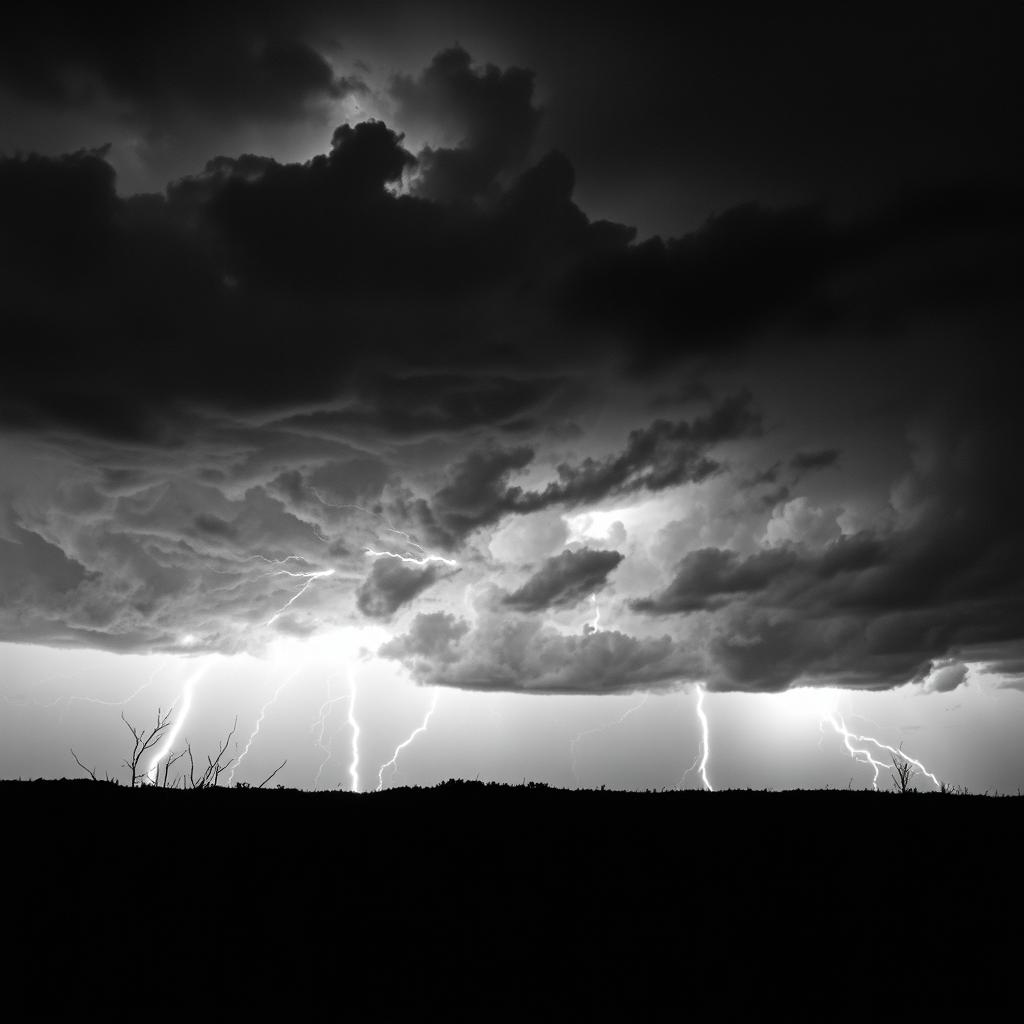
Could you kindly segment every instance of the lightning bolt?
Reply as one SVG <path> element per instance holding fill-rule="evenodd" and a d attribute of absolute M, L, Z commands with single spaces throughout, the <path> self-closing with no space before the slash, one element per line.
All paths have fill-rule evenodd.
<path fill-rule="evenodd" d="M 333 696 L 333 685 L 334 677 L 328 677 L 327 684 L 327 699 L 323 702 L 311 727 L 311 732 L 317 733 L 316 744 L 323 756 L 315 774 L 313 786 L 314 792 L 318 788 L 322 774 L 332 755 L 332 734 L 327 733 L 327 723 L 333 705 L 340 701 L 349 699 L 349 694 Z M 325 745 L 325 734 L 328 740 Z"/>
<path fill-rule="evenodd" d="M 395 528 L 391 520 L 381 514 L 356 504 L 337 504 L 329 502 L 313 487 L 312 492 L 315 496 L 325 507 L 339 509 L 353 509 L 361 512 L 385 524 L 385 531 L 400 537 L 412 548 L 420 552 L 424 560 L 416 563 L 422 565 L 431 560 L 440 561 L 453 566 L 456 562 L 436 556 L 431 556 L 422 545 L 418 542 L 407 532 Z M 375 555 L 392 554 L 396 557 L 403 557 L 391 552 L 374 552 L 367 548 L 367 552 Z M 414 559 L 402 559 L 409 561 L 418 561 Z"/>
<path fill-rule="evenodd" d="M 188 716 L 192 703 L 194 689 L 209 668 L 209 664 L 204 664 L 185 681 L 180 699 L 182 703 L 180 711 L 151 760 L 147 772 L 150 783 L 156 783 L 159 764 L 170 752 Z M 172 712 L 177 706 L 177 701 L 172 707 Z"/>
<path fill-rule="evenodd" d="M 403 742 L 399 744 L 390 760 L 381 766 L 378 776 L 378 784 L 376 788 L 378 792 L 382 790 L 384 785 L 383 778 L 385 770 L 389 767 L 393 768 L 392 781 L 398 773 L 397 762 L 402 750 L 411 745 L 417 736 L 426 731 L 431 717 L 436 709 L 439 692 L 436 687 L 433 692 L 431 703 L 421 723 Z"/>
<path fill-rule="evenodd" d="M 591 595 L 591 600 L 594 606 L 594 618 L 592 624 L 592 630 L 596 632 L 600 627 L 600 610 L 597 593 L 596 592 Z"/>
<path fill-rule="evenodd" d="M 349 774 L 351 782 L 350 788 L 352 792 L 359 792 L 360 779 L 359 774 L 359 762 L 360 758 L 359 743 L 361 730 L 355 715 L 355 708 L 357 693 L 356 681 L 350 675 L 350 697 L 348 705 L 347 721 L 351 731 L 351 758 L 349 766 Z"/>
<path fill-rule="evenodd" d="M 169 658 L 164 658 L 144 682 L 137 687 L 126 697 L 120 700 L 113 700 L 77 694 L 59 696 L 45 702 L 37 699 L 16 700 L 7 696 L 3 697 L 4 702 L 16 706 L 23 707 L 32 706 L 47 710 L 63 705 L 57 722 L 62 722 L 65 713 L 76 702 L 88 703 L 105 706 L 125 707 L 136 697 L 155 683 L 157 676 L 167 668 L 171 663 Z M 38 684 L 44 684 L 56 679 L 67 678 L 73 679 L 74 677 L 56 675 L 39 681 Z M 37 681 L 32 682 L 30 689 L 36 688 Z"/>
<path fill-rule="evenodd" d="M 918 760 L 906 755 L 903 751 L 867 735 L 856 734 L 848 729 L 842 716 L 833 710 L 825 713 L 822 718 L 822 723 L 827 722 L 841 738 L 852 759 L 860 763 L 871 767 L 873 771 L 872 788 L 877 791 L 879 774 L 881 769 L 893 770 L 893 765 L 876 759 L 869 750 L 862 747 L 854 746 L 854 740 L 859 744 L 870 744 L 910 763 L 929 779 L 937 789 L 941 788 L 941 781 Z"/>
<path fill-rule="evenodd" d="M 260 731 L 261 726 L 268 709 L 275 703 L 282 692 L 294 679 L 298 675 L 300 670 L 296 670 L 288 676 L 280 683 L 271 696 L 262 706 L 253 730 L 237 760 L 231 766 L 227 779 L 227 786 L 231 785 L 236 769 L 240 767 Z"/>
<path fill-rule="evenodd" d="M 583 731 L 576 735 L 570 742 L 571 771 L 578 788 L 580 784 L 577 762 L 579 744 L 585 737 L 606 731 L 624 722 L 627 718 L 646 704 L 651 694 L 645 693 L 641 700 L 627 709 L 616 720 Z"/>
<path fill-rule="evenodd" d="M 702 685 L 698 683 L 696 687 L 697 696 L 696 711 L 701 728 L 701 743 L 693 763 L 684 774 L 679 786 L 680 789 L 691 771 L 699 767 L 702 783 L 706 791 L 714 791 L 707 774 L 707 765 L 710 753 L 709 736 L 709 723 L 703 705 L 705 692 Z"/>
<path fill-rule="evenodd" d="M 375 558 L 384 557 L 396 558 L 404 563 L 425 566 L 433 562 L 437 562 L 454 568 L 458 563 L 454 560 L 437 555 L 425 553 L 422 557 L 417 558 L 390 551 L 378 551 L 372 548 L 366 548 L 365 553 Z"/>
<path fill-rule="evenodd" d="M 331 568 L 312 572 L 297 572 L 281 569 L 268 575 L 285 575 L 295 578 L 302 578 L 306 580 L 302 588 L 271 616 L 265 625 L 270 626 L 296 601 L 302 596 L 316 580 L 328 577 L 334 574 L 335 570 Z"/>

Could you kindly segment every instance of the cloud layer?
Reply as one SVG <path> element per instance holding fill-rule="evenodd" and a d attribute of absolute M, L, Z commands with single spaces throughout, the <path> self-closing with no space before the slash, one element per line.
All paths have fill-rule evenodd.
<path fill-rule="evenodd" d="M 940 692 L 964 683 L 968 662 L 1019 674 L 1024 610 L 1024 498 L 1015 464 L 1016 387 L 1009 372 L 1020 322 L 1015 267 L 1024 207 L 1019 188 L 975 181 L 897 192 L 870 208 L 838 217 L 822 204 L 733 206 L 683 237 L 638 239 L 632 227 L 588 217 L 574 200 L 575 169 L 562 152 L 537 153 L 543 119 L 529 69 L 478 64 L 456 47 L 390 84 L 397 119 L 432 139 L 423 147 L 374 117 L 325 131 L 323 153 L 298 163 L 260 155 L 216 156 L 160 194 L 121 196 L 105 148 L 0 157 L 0 330 L 11 343 L 0 385 L 0 639 L 135 650 L 255 650 L 275 636 L 383 619 L 396 633 L 382 651 L 427 684 L 537 692 L 622 692 L 702 680 L 719 689 L 777 690 L 799 683 L 881 688 L 916 680 Z M 84 43 L 80 63 L 151 125 L 169 125 L 195 106 L 217 116 L 276 117 L 360 91 L 283 20 L 258 38 L 198 52 L 238 85 L 213 87 L 204 72 L 170 97 L 175 45 L 153 62 Z M 73 103 L 61 47 L 8 69 L 8 87 Z M 600 590 L 604 625 L 596 630 L 581 603 Z M 579 537 L 581 516 L 604 526 Z"/>

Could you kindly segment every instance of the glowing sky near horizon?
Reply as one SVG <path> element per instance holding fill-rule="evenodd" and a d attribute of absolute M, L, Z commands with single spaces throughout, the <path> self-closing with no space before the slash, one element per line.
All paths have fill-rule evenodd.
<path fill-rule="evenodd" d="M 819 729 L 822 708 L 836 700 L 849 724 L 913 753 L 948 782 L 979 791 L 1015 792 L 1024 767 L 1023 693 L 978 676 L 952 694 L 926 693 L 916 686 L 875 693 L 800 688 L 783 694 L 710 693 L 704 697 L 712 738 L 711 770 L 716 788 L 871 787 L 871 770 L 851 763 L 837 734 Z M 512 782 L 528 779 L 566 787 L 577 785 L 571 772 L 570 742 L 581 730 L 594 729 L 577 750 L 580 786 L 633 789 L 674 788 L 698 751 L 699 735 L 691 688 L 653 697 L 620 724 L 604 729 L 637 701 L 635 696 L 530 696 L 449 690 L 425 733 L 402 752 L 400 785 L 431 785 L 451 777 Z M 381 659 L 360 657 L 359 650 L 380 631 L 351 630 L 306 644 L 284 642 L 266 658 L 214 656 L 195 690 L 186 734 L 196 751 L 212 750 L 238 715 L 242 743 L 276 687 L 294 671 L 296 675 L 269 712 L 236 780 L 258 783 L 285 758 L 289 761 L 274 782 L 311 789 L 321 757 L 310 729 L 331 676 L 341 677 L 336 690 L 344 694 L 347 667 L 358 678 L 363 777 L 375 789 L 378 767 L 390 759 L 396 745 L 419 725 L 431 701 L 430 691 L 412 685 L 401 669 Z M 118 776 L 128 734 L 119 719 L 123 697 L 156 671 L 154 682 L 122 707 L 131 722 L 148 724 L 157 707 L 170 708 L 197 667 L 195 658 L 132 656 L 2 644 L 4 706 L 0 715 L 0 777 L 72 777 L 81 775 L 67 751 L 72 745 L 85 764 Z M 343 706 L 330 720 L 332 755 L 320 787 L 349 789 L 349 731 Z M 970 739 L 980 731 L 987 737 L 981 751 Z"/>

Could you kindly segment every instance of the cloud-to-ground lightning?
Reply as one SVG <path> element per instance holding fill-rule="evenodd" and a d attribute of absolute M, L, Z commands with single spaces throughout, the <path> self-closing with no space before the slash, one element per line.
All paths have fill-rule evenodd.
<path fill-rule="evenodd" d="M 264 703 L 261 708 L 254 727 L 241 753 L 231 766 L 227 778 L 227 786 L 231 785 L 235 773 L 242 763 L 259 733 L 265 716 L 268 710 L 277 700 L 282 692 L 295 678 L 299 673 L 299 668 L 286 677 L 275 689 L 272 694 Z"/>
<path fill-rule="evenodd" d="M 359 772 L 360 753 L 359 744 L 361 730 L 358 721 L 355 716 L 355 707 L 357 695 L 357 688 L 354 678 L 350 676 L 350 698 L 348 704 L 347 722 L 351 731 L 351 758 L 349 766 L 350 788 L 351 792 L 359 792 L 360 781 Z"/>
<path fill-rule="evenodd" d="M 379 768 L 377 791 L 382 791 L 384 784 L 384 772 L 389 767 L 393 768 L 392 779 L 398 774 L 397 762 L 401 752 L 412 744 L 415 739 L 427 729 L 431 718 L 437 707 L 439 691 L 436 687 L 433 692 L 432 699 L 421 724 L 401 743 L 397 746 L 391 759 Z"/>
<path fill-rule="evenodd" d="M 705 692 L 702 685 L 698 683 L 696 687 L 697 696 L 696 711 L 701 728 L 701 742 L 698 753 L 689 769 L 685 772 L 679 784 L 680 789 L 691 771 L 699 767 L 702 782 L 705 790 L 713 791 L 707 772 L 707 766 L 710 754 L 709 729 L 709 722 L 703 706 Z"/>
<path fill-rule="evenodd" d="M 180 709 L 176 703 L 172 706 L 175 716 L 171 727 L 165 735 L 159 747 L 153 755 L 147 771 L 147 776 L 150 783 L 155 783 L 159 765 L 170 752 L 179 735 L 188 716 L 192 704 L 194 689 L 209 667 L 208 663 L 201 666 L 185 681 L 180 698 L 181 704 Z"/>
<path fill-rule="evenodd" d="M 282 569 L 275 572 L 270 575 L 285 575 L 295 578 L 302 578 L 306 581 L 299 591 L 294 595 L 267 620 L 266 625 L 270 626 L 296 601 L 303 595 L 316 580 L 328 577 L 334 574 L 335 570 L 331 568 L 310 572 L 294 572 Z"/>
<path fill-rule="evenodd" d="M 645 692 L 640 701 L 626 709 L 618 718 L 612 721 L 583 731 L 576 735 L 570 742 L 570 757 L 572 774 L 578 788 L 580 784 L 577 761 L 579 745 L 585 737 L 606 731 L 622 723 L 631 715 L 642 708 L 648 701 L 650 694 Z"/>
<path fill-rule="evenodd" d="M 852 759 L 873 769 L 872 789 L 877 790 L 879 774 L 881 769 L 893 770 L 893 764 L 876 759 L 870 751 L 861 746 L 854 746 L 854 742 L 861 744 L 867 743 L 909 763 L 930 780 L 936 788 L 941 788 L 941 781 L 919 761 L 907 755 L 903 751 L 867 735 L 854 733 L 848 729 L 843 718 L 835 710 L 829 710 L 822 717 L 822 723 L 827 722 L 842 739 L 845 747 Z"/>

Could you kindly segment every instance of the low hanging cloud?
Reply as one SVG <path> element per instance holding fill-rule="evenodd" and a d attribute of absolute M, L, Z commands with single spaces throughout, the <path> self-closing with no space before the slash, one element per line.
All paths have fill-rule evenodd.
<path fill-rule="evenodd" d="M 582 548 L 577 550 L 567 550 L 545 561 L 541 568 L 519 588 L 502 598 L 505 605 L 519 611 L 532 612 L 554 607 L 570 607 L 587 598 L 606 584 L 609 575 L 625 558 L 620 552 Z"/>
<path fill-rule="evenodd" d="M 617 631 L 589 631 L 583 634 L 561 634 L 533 616 L 483 615 L 474 627 L 450 613 L 418 613 L 407 632 L 381 646 L 379 656 L 400 662 L 420 684 L 479 690 L 554 694 L 563 693 L 614 694 L 645 690 L 671 690 L 698 677 L 700 661 L 680 649 L 668 635 L 655 638 L 636 638 Z"/>
<path fill-rule="evenodd" d="M 965 662 L 1014 664 L 1024 603 L 1015 582 L 1024 568 L 1024 531 L 1015 509 L 1020 508 L 1020 482 L 1013 474 L 991 474 L 989 466 L 1010 461 L 1009 442 L 994 411 L 959 428 L 957 445 L 946 444 L 947 423 L 936 421 L 919 435 L 920 452 L 915 467 L 894 490 L 892 516 L 872 528 L 817 544 L 783 543 L 745 555 L 717 547 L 685 553 L 664 590 L 631 602 L 632 611 L 660 619 L 702 617 L 708 630 L 708 684 L 724 689 L 774 690 L 806 681 L 877 689 L 922 681 L 927 689 L 944 690 L 964 682 Z"/>

